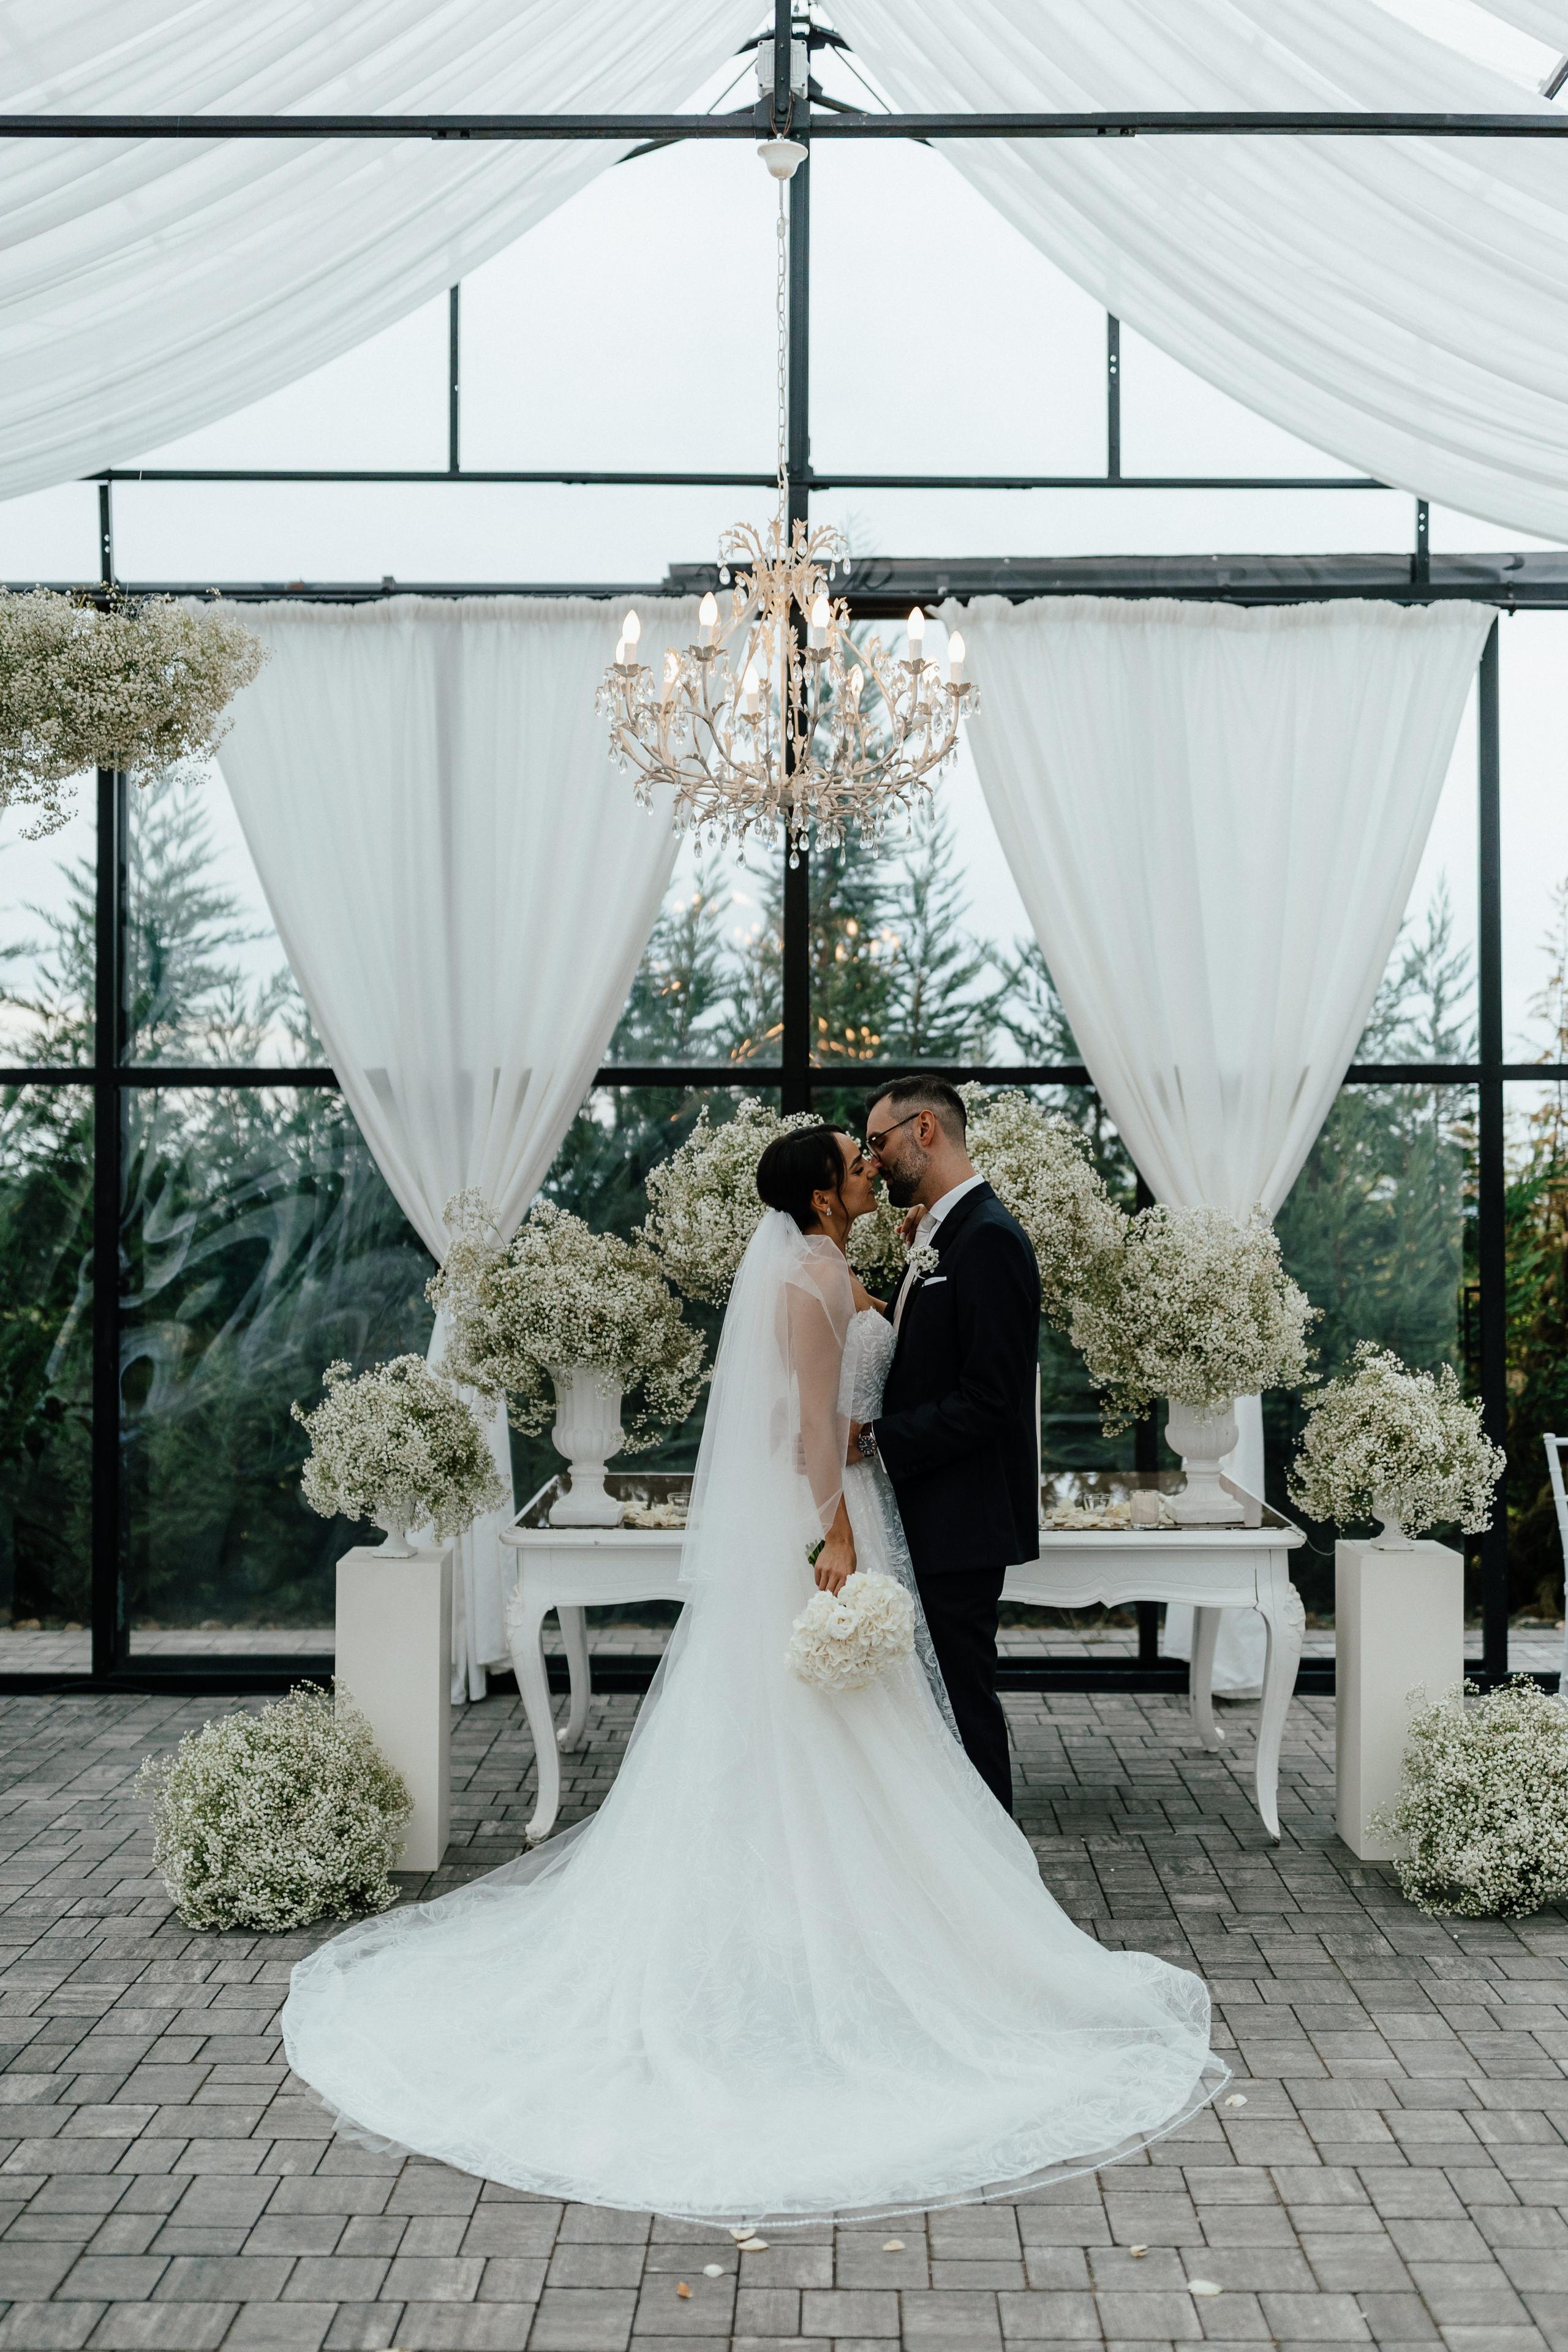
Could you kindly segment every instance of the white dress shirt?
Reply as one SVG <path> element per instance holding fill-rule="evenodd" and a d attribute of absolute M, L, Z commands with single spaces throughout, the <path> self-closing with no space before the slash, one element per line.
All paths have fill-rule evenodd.
<path fill-rule="evenodd" d="M 938 1226 L 960 1200 L 985 1181 L 982 1175 L 974 1174 L 951 1189 L 927 1208 L 916 1231 L 911 1249 L 918 1250 L 932 1242 Z M 898 1332 L 908 1297 L 914 1284 L 915 1269 L 912 1264 L 907 1270 L 895 1302 L 893 1316 L 894 1333 Z"/>

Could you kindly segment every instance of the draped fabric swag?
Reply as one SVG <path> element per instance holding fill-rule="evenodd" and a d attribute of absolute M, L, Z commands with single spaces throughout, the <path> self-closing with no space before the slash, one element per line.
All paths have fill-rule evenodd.
<path fill-rule="evenodd" d="M 1407 609 L 1360 601 L 1251 610 L 1185 602 L 1081 597 L 1013 604 L 995 597 L 945 610 L 962 625 L 984 695 L 969 736 L 992 818 L 1085 1062 L 1135 1162 L 1159 1201 L 1275 1213 L 1296 1179 L 1352 1057 L 1414 883 L 1491 611 L 1466 604 Z M 1236 1475 L 1253 1492 L 1262 1491 L 1261 1412 L 1246 1400 Z"/>
<path fill-rule="evenodd" d="M 1534 535 L 1568 538 L 1568 187 L 1557 142 L 1276 138 L 948 143 L 947 158 L 1026 236 L 1090 294 L 1190 369 L 1315 446 L 1402 488 Z M 307 373 L 420 305 L 513 239 L 624 152 L 609 143 L 20 142 L 0 153 L 0 498 L 122 463 Z M 647 0 L 588 9 L 557 0 L 360 0 L 304 14 L 289 0 L 83 0 L 73 8 L 15 0 L 0 16 L 0 107 L 14 110 L 660 110 L 679 105 L 759 25 L 755 0 Z M 1363 0 L 834 0 L 833 19 L 895 105 L 917 109 L 1309 108 L 1526 111 L 1549 101 Z M 1500 21 L 1568 47 L 1563 0 L 1487 0 Z"/>
<path fill-rule="evenodd" d="M 941 152 L 1022 234 L 1097 300 L 1199 376 L 1307 442 L 1394 485 L 1511 528 L 1557 540 L 1568 537 L 1568 180 L 1560 141 L 1153 137 L 1115 141 L 951 142 Z M 835 20 L 896 109 L 1276 109 L 1555 111 L 1542 96 L 1447 47 L 1364 0 L 835 0 Z M 1544 21 L 1565 13 L 1543 5 L 1529 12 Z"/>
<path fill-rule="evenodd" d="M 405 1214 L 435 1257 L 445 1255 L 444 1203 L 458 1190 L 478 1188 L 510 1236 L 542 1183 L 610 1040 L 672 869 L 677 840 L 665 814 L 637 809 L 627 779 L 611 765 L 593 698 L 615 629 L 606 606 L 588 599 L 397 599 L 368 606 L 263 605 L 246 614 L 271 652 L 258 681 L 241 697 L 220 761 L 292 971 L 367 1145 Z M 486 1666 L 506 1660 L 501 1513 L 478 1522 L 459 1546 L 453 1696 L 484 1696 Z M 658 664 L 666 642 L 686 642 L 696 620 L 690 601 L 641 599 L 646 657 Z M 491 1448 L 510 1486 L 504 1412 L 495 1415 Z"/>
<path fill-rule="evenodd" d="M 507 246 L 627 151 L 613 142 L 144 141 L 10 142 L 0 152 L 0 498 L 131 460 L 308 373 L 421 306 Z M 304 7 L 288 0 L 11 0 L 0 13 L 0 110 L 25 112 L 226 112 L 607 111 L 680 108 L 753 26 L 755 0 L 637 0 L 637 5 L 584 8 L 563 0 L 347 0 Z"/>

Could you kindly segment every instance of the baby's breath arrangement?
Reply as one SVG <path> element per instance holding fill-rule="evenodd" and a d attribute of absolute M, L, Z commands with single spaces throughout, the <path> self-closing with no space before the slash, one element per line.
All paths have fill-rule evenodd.
<path fill-rule="evenodd" d="M 1376 1517 L 1396 1520 L 1405 1534 L 1419 1534 L 1437 1524 L 1456 1523 L 1467 1532 L 1481 1531 L 1490 1525 L 1492 1496 L 1507 1457 L 1484 1435 L 1479 1405 L 1463 1399 L 1454 1368 L 1444 1364 L 1436 1373 L 1411 1371 L 1393 1351 L 1363 1341 L 1347 1370 L 1323 1386 L 1308 1417 L 1288 1482 L 1291 1500 L 1316 1519 L 1339 1523 Z"/>
<path fill-rule="evenodd" d="M 106 608 L 40 588 L 22 594 L 0 591 L 0 808 L 16 802 L 39 811 L 27 837 L 35 839 L 58 829 L 70 814 L 60 790 L 68 779 L 93 766 L 118 767 L 140 783 L 211 753 L 226 730 L 223 714 L 237 692 L 254 678 L 265 656 L 260 640 L 226 610 L 190 610 L 168 599 L 115 603 Z"/>
<path fill-rule="evenodd" d="M 1112 1201 L 1091 1157 L 1088 1137 L 1062 1116 L 1049 1113 L 1028 1095 L 1015 1088 L 988 1094 L 976 1086 L 962 1088 L 968 1116 L 967 1141 L 970 1160 L 1029 1236 L 1039 1265 L 1043 1310 L 1050 1322 L 1066 1326 L 1073 1300 L 1090 1280 L 1095 1265 L 1121 1244 L 1129 1220 Z"/>
<path fill-rule="evenodd" d="M 1162 1395 L 1199 1413 L 1214 1413 L 1233 1398 L 1302 1382 L 1311 1360 L 1307 1333 L 1318 1312 L 1283 1269 L 1277 1235 L 1259 1210 L 1241 1221 L 1213 1208 L 1171 1208 L 1156 1204 L 1127 1221 L 1120 1243 L 1092 1262 L 1083 1291 L 1071 1301 L 1069 1331 L 1101 1396 L 1102 1425 L 1113 1435 Z"/>
<path fill-rule="evenodd" d="M 649 1212 L 636 1238 L 652 1250 L 666 1278 L 689 1299 L 712 1306 L 726 1303 L 742 1256 L 764 1212 L 756 1189 L 756 1171 L 763 1151 L 777 1136 L 820 1124 L 813 1113 L 782 1114 L 751 1097 L 744 1097 L 731 1118 L 712 1124 L 705 1104 L 690 1134 L 668 1159 L 652 1168 L 646 1181 Z M 867 1278 L 879 1272 L 902 1273 L 903 1255 L 897 1238 L 897 1216 L 881 1201 L 877 1213 L 858 1219 L 847 1244 L 849 1261 Z"/>
<path fill-rule="evenodd" d="M 487 1395 L 505 1394 L 513 1423 L 521 1433 L 542 1433 L 555 1417 L 551 1369 L 592 1366 L 614 1376 L 628 1394 L 624 1452 L 643 1451 L 689 1414 L 705 1377 L 703 1339 L 684 1318 L 650 1247 L 592 1231 L 583 1220 L 547 1202 L 536 1204 L 508 1244 L 500 1244 L 482 1199 L 470 1192 L 447 1203 L 447 1222 L 455 1237 L 442 1268 L 426 1287 L 429 1302 L 450 1318 L 450 1337 L 442 1367 L 450 1377 Z"/>
<path fill-rule="evenodd" d="M 447 1380 L 432 1372 L 421 1358 L 408 1353 L 355 1377 L 344 1360 L 329 1365 L 323 1376 L 325 1399 L 308 1413 L 296 1401 L 290 1411 L 308 1433 L 311 1448 L 300 1479 L 304 1499 L 319 1515 L 367 1518 L 395 1533 L 428 1525 L 441 1538 L 458 1535 L 482 1512 L 499 1507 L 505 1497 L 485 1431 L 476 1412 Z"/>
<path fill-rule="evenodd" d="M 1470 1684 L 1419 1708 L 1411 1720 L 1398 1798 L 1373 1823 L 1405 1848 L 1395 1865 L 1405 1897 L 1426 1913 L 1478 1918 L 1526 1916 L 1568 1895 L 1568 1708 L 1526 1676 L 1481 1696 Z"/>
<path fill-rule="evenodd" d="M 300 1686 L 260 1710 L 222 1717 L 184 1736 L 172 1758 L 143 1762 L 135 1788 L 152 1804 L 155 1862 L 183 1922 L 194 1928 L 280 1931 L 386 1907 L 396 1896 L 387 1874 L 397 1856 L 411 1806 L 406 1786 L 379 1755 L 368 1725 L 347 1695 Z"/>

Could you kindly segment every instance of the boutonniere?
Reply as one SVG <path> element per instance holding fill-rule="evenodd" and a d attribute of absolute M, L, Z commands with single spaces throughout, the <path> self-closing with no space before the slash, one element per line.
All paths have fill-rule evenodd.
<path fill-rule="evenodd" d="M 927 1243 L 911 1251 L 907 1263 L 918 1278 L 922 1279 L 932 1275 L 938 1270 L 941 1261 L 940 1254 L 934 1244 Z"/>

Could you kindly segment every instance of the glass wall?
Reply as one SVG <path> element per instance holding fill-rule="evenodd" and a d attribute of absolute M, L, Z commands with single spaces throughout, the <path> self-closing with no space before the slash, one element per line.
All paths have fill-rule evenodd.
<path fill-rule="evenodd" d="M 92 1279 L 90 1256 L 93 1146 L 92 1101 L 85 1087 L 13 1087 L 0 1088 L 0 1670 L 80 1671 L 88 1667 L 90 1602 Z"/>
<path fill-rule="evenodd" d="M 314 1517 L 299 1494 L 304 1440 L 289 1407 L 316 1401 L 324 1366 L 342 1358 L 357 1369 L 407 1350 L 424 1356 L 434 1319 L 423 1294 L 434 1265 L 404 1220 L 335 1089 L 303 1087 L 140 1089 L 127 1093 L 121 1326 L 121 1471 L 127 1527 L 126 1605 L 133 1651 L 188 1651 L 193 1634 L 304 1633 L 331 1626 L 333 1562 L 364 1529 Z"/>

